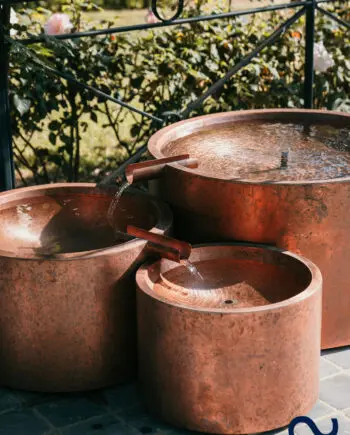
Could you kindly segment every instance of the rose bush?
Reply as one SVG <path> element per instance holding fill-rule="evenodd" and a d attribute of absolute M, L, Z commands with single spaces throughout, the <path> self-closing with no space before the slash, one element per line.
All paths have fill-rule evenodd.
<path fill-rule="evenodd" d="M 284 11 L 235 19 L 196 23 L 135 34 L 121 34 L 61 41 L 48 37 L 45 44 L 33 44 L 28 47 L 12 46 L 10 69 L 12 113 L 16 167 L 23 183 L 32 182 L 40 183 L 61 180 L 98 179 L 123 161 L 148 140 L 157 127 L 154 123 L 113 104 L 102 100 L 61 79 L 49 75 L 37 64 L 33 63 L 33 57 L 46 65 L 67 72 L 80 80 L 160 117 L 165 111 L 180 111 L 199 96 L 279 25 L 281 21 L 293 13 Z M 231 79 L 221 92 L 208 99 L 200 109 L 191 115 L 231 110 L 277 107 L 303 107 L 303 96 L 305 23 L 302 17 L 292 28 Z M 327 17 L 316 14 L 315 75 L 315 108 L 350 111 L 350 34 Z M 42 32 L 59 28 L 49 26 L 51 13 L 44 9 L 18 11 L 19 23 L 14 23 L 13 28 L 20 37 Z M 67 14 L 72 27 L 65 20 L 59 31 L 77 31 L 86 28 L 81 12 L 87 5 L 86 1 L 77 0 L 64 6 L 61 12 Z M 326 6 L 346 20 L 350 20 L 349 1 L 345 1 L 341 7 Z M 85 146 L 95 130 L 100 132 L 99 137 L 90 147 Z M 201 6 L 197 3 L 189 13 L 197 13 Z M 38 145 L 37 138 L 48 138 Z M 105 22 L 101 26 L 113 25 Z"/>

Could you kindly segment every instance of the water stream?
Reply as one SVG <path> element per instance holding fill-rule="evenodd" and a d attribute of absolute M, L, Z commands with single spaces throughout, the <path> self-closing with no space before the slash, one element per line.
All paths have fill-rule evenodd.
<path fill-rule="evenodd" d="M 187 259 L 183 259 L 185 260 L 181 260 L 181 265 L 185 267 L 194 277 L 198 278 L 202 281 L 204 281 L 204 279 L 200 272 L 199 271 L 196 266 Z"/>
<path fill-rule="evenodd" d="M 128 181 L 124 181 L 119 187 L 117 191 L 110 204 L 107 214 L 108 221 L 110 225 L 118 235 L 124 235 L 115 228 L 114 215 L 116 211 L 122 195 L 124 192 L 130 185 Z M 187 259 L 183 259 L 185 260 L 181 260 L 181 265 L 185 267 L 192 275 L 193 277 L 203 281 L 205 280 L 199 271 L 196 266 Z"/>
<path fill-rule="evenodd" d="M 111 227 L 115 229 L 114 220 L 114 215 L 120 201 L 122 195 L 130 185 L 128 181 L 124 181 L 119 187 L 112 200 L 108 209 L 107 216 L 108 221 L 111 226 Z"/>

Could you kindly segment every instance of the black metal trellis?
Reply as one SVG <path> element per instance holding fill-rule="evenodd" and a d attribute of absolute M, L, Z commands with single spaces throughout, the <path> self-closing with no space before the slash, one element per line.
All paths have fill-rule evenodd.
<path fill-rule="evenodd" d="M 14 187 L 15 175 L 14 177 L 13 155 L 12 146 L 10 110 L 9 101 L 8 88 L 9 46 L 5 41 L 5 26 L 9 23 L 10 17 L 10 6 L 6 4 L 1 6 L 0 13 L 0 21 L 2 25 L 0 29 L 0 126 L 1 130 L 0 139 L 0 191 L 10 189 Z"/>
<path fill-rule="evenodd" d="M 201 96 L 179 113 L 164 113 L 161 118 L 142 111 L 119 99 L 86 84 L 72 76 L 48 66 L 32 55 L 27 58 L 32 62 L 42 67 L 48 73 L 65 79 L 103 99 L 111 101 L 156 122 L 161 126 L 169 119 L 185 119 L 210 96 L 218 92 L 231 77 L 244 67 L 266 47 L 272 44 L 304 14 L 306 18 L 305 76 L 304 85 L 304 108 L 313 108 L 314 59 L 315 14 L 316 10 L 350 30 L 350 24 L 318 5 L 322 3 L 334 2 L 336 0 L 307 0 L 255 8 L 239 11 L 179 19 L 183 11 L 184 5 L 184 0 L 178 0 L 176 12 L 171 18 L 162 17 L 159 13 L 157 7 L 157 0 L 152 0 L 151 3 L 153 12 L 160 22 L 151 24 L 142 24 L 94 30 L 56 36 L 57 39 L 71 39 L 152 29 L 212 20 L 230 18 L 252 14 L 282 10 L 298 9 L 293 16 L 281 23 L 278 28 L 258 45 L 255 49 L 236 64 L 219 80 L 215 83 Z M 20 50 L 26 50 L 25 46 L 35 42 L 45 43 L 48 39 L 45 35 L 39 35 L 25 40 L 13 41 L 5 29 L 9 29 L 10 13 L 10 8 L 12 4 L 28 2 L 38 0 L 0 0 L 0 123 L 1 127 L 0 146 L 0 191 L 14 188 L 14 173 L 10 121 L 10 112 L 8 92 L 8 65 L 9 49 L 12 43 Z M 127 164 L 138 161 L 147 147 L 143 146 L 131 157 L 111 176 L 110 180 L 123 172 Z"/>

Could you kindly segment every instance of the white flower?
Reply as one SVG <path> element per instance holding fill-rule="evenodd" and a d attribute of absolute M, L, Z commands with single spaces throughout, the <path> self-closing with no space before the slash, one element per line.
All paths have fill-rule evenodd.
<path fill-rule="evenodd" d="M 10 10 L 10 24 L 18 24 L 19 20 L 16 13 L 12 7 Z M 16 35 L 17 34 L 17 30 L 13 29 L 10 30 L 10 35 L 11 37 Z"/>
<path fill-rule="evenodd" d="M 323 72 L 327 71 L 327 70 L 335 65 L 335 64 L 334 60 L 332 56 L 327 50 L 324 45 L 322 41 L 318 43 L 315 43 L 314 48 L 314 67 L 316 71 Z"/>
<path fill-rule="evenodd" d="M 45 33 L 48 35 L 57 35 L 62 34 L 69 33 L 73 27 L 73 25 L 70 20 L 69 16 L 67 14 L 55 13 L 49 19 L 44 27 Z"/>

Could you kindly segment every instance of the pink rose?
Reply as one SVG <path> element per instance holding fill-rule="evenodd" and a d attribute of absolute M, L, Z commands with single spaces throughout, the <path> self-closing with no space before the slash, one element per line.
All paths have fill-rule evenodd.
<path fill-rule="evenodd" d="M 48 35 L 58 35 L 62 34 L 69 33 L 73 27 L 73 26 L 68 15 L 67 14 L 55 13 L 49 19 L 44 27 L 45 33 Z"/>
<path fill-rule="evenodd" d="M 145 21 L 149 24 L 153 24 L 158 22 L 158 20 L 154 14 L 151 10 L 149 10 L 145 18 Z"/>

